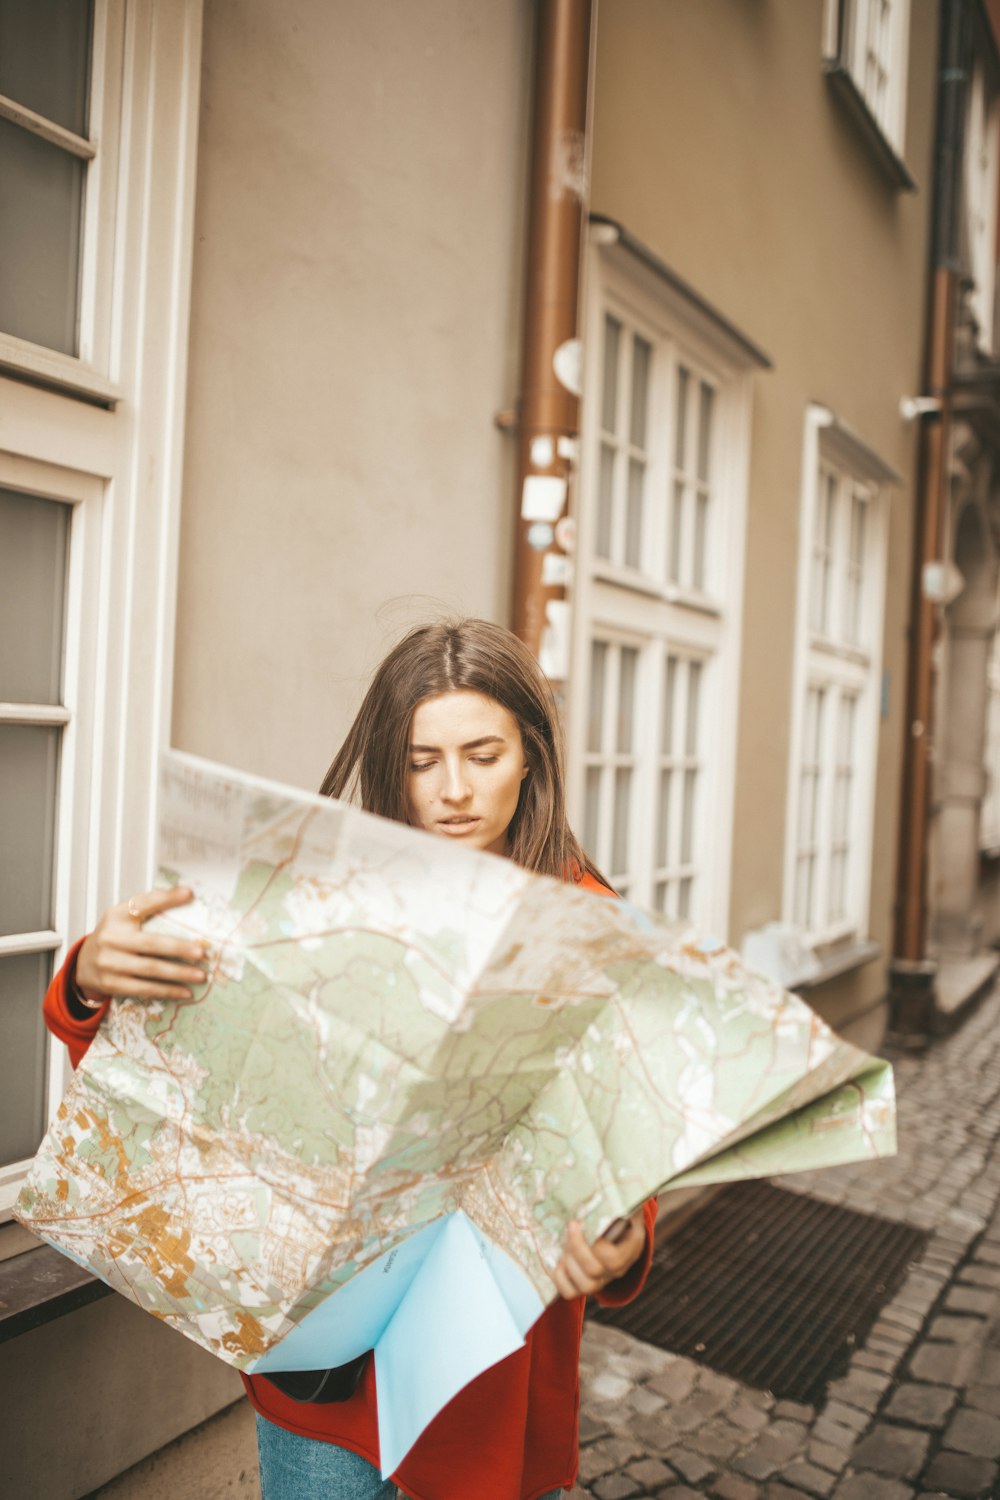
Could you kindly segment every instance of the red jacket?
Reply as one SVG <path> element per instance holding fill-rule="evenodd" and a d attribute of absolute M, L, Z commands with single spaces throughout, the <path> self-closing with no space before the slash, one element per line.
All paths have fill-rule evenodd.
<path fill-rule="evenodd" d="M 470 1383 L 433 1420 L 392 1477 L 397 1486 L 415 1500 L 466 1500 L 473 1494 L 488 1500 L 533 1500 L 556 1488 L 571 1489 L 576 1477 L 579 1392 L 579 1355 L 585 1299 L 557 1300 L 545 1309 L 521 1348 Z M 377 1405 L 374 1366 L 371 1360 L 356 1394 L 345 1403 L 301 1403 L 281 1394 L 267 1378 L 242 1376 L 250 1400 L 260 1415 L 297 1434 L 346 1447 L 378 1466 Z M 48 1028 L 68 1046 L 74 1068 L 85 1053 L 103 1015 L 104 1008 L 81 1021 L 69 1009 L 66 991 L 75 971 L 78 943 L 53 981 L 43 1003 Z M 645 1204 L 646 1250 L 626 1275 L 600 1292 L 598 1301 L 617 1306 L 634 1298 L 647 1276 L 652 1253 L 656 1205 L 655 1199 Z M 597 892 L 605 888 L 586 874 L 581 883 Z"/>

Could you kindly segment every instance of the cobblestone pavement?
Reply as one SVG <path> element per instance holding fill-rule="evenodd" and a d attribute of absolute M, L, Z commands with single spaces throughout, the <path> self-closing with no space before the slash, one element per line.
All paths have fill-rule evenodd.
<path fill-rule="evenodd" d="M 899 1156 L 884 1162 L 786 1178 L 781 1186 L 916 1227 L 930 1234 L 925 1251 L 854 1356 L 844 1377 L 832 1383 L 820 1407 L 782 1401 L 608 1327 L 588 1323 L 584 1342 L 580 1480 L 572 1500 L 710 1496 L 717 1500 L 943 1500 L 955 1497 L 1000 1497 L 1000 1084 L 1000 990 L 994 990 L 960 1030 L 920 1057 L 894 1055 L 899 1103 Z"/>

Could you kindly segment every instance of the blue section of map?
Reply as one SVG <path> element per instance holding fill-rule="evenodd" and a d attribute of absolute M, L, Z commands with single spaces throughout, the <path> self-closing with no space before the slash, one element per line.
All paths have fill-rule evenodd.
<path fill-rule="evenodd" d="M 377 1345 L 400 1303 L 406 1296 L 424 1260 L 440 1236 L 448 1220 L 443 1218 L 424 1227 L 361 1271 L 303 1319 L 288 1335 L 269 1349 L 248 1371 L 253 1374 L 296 1370 L 325 1369 L 345 1363 Z"/>
<path fill-rule="evenodd" d="M 464 1213 L 457 1212 L 426 1226 L 357 1274 L 252 1366 L 251 1374 L 335 1367 L 370 1349 L 375 1350 L 382 1469 L 385 1477 L 394 1472 L 429 1421 L 473 1378 L 523 1345 L 524 1335 L 544 1309 L 540 1297 L 512 1260 L 469 1221 Z"/>
<path fill-rule="evenodd" d="M 472 1379 L 522 1346 L 524 1334 L 542 1311 L 542 1302 L 521 1272 L 459 1212 L 451 1216 L 375 1350 L 381 1467 L 384 1478 L 393 1473 L 431 1419 Z M 503 1289 L 499 1285 L 497 1272 L 502 1262 Z"/>

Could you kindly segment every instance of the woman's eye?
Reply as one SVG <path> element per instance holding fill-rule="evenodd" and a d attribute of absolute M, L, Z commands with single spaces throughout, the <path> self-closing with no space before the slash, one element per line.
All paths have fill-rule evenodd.
<path fill-rule="evenodd" d="M 490 765 L 496 763 L 499 758 L 495 755 L 490 756 L 472 757 L 475 763 L 483 765 Z"/>
<path fill-rule="evenodd" d="M 433 761 L 427 761 L 423 762 L 411 762 L 410 769 L 413 772 L 420 772 L 428 769 L 433 765 Z"/>

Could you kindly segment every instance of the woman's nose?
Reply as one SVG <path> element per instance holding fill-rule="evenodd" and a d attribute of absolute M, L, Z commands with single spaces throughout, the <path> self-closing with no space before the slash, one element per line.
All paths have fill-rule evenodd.
<path fill-rule="evenodd" d="M 444 800 L 452 802 L 465 801 L 469 794 L 469 784 L 464 768 L 460 763 L 446 765 L 444 783 L 442 793 Z"/>

